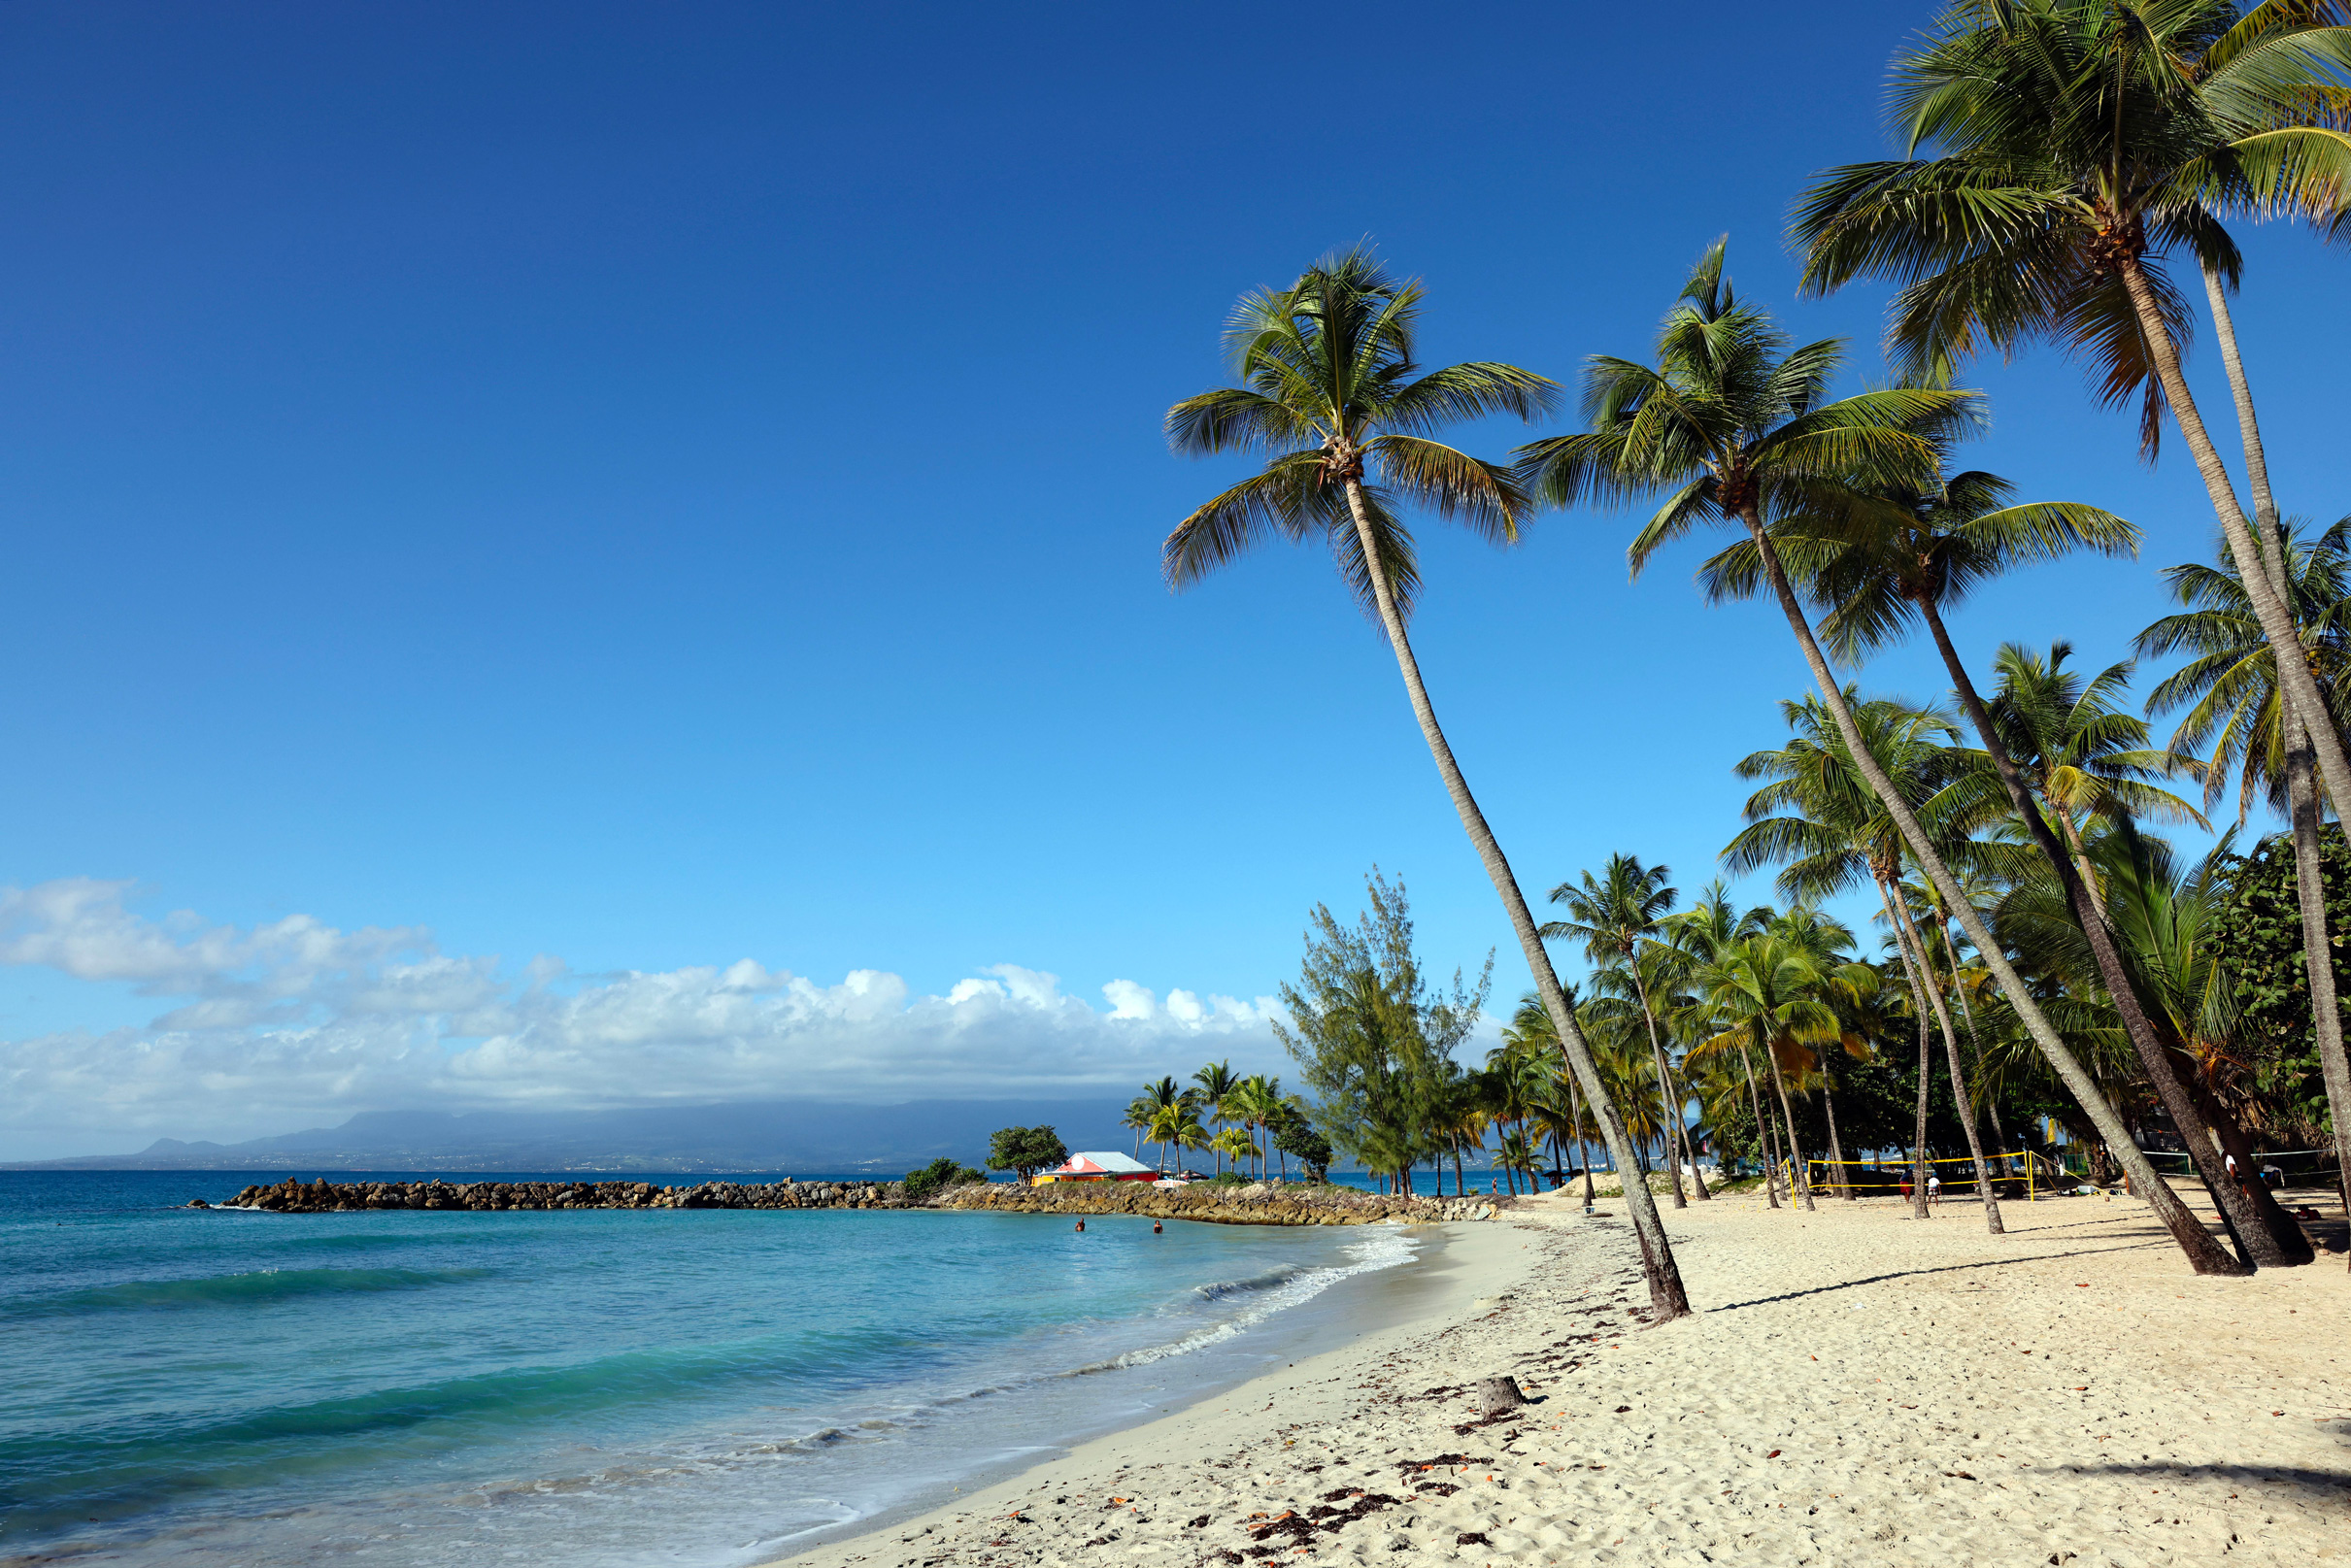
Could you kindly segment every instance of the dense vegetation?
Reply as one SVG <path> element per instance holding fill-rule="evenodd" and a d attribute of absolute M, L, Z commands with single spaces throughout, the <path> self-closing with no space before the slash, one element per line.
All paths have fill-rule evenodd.
<path fill-rule="evenodd" d="M 1316 1098 L 1312 1120 L 1338 1151 L 1393 1174 L 1500 1133 L 1496 1162 L 1516 1175 L 1589 1140 L 1629 1170 L 1656 1151 L 1676 1177 L 1696 1140 L 1763 1149 L 1811 1205 L 1810 1160 L 1906 1131 L 1913 1165 L 1934 1148 L 1965 1148 L 1991 1230 L 1998 1158 L 2048 1114 L 2146 1198 L 2195 1270 L 2223 1275 L 2309 1260 L 2307 1240 L 2259 1185 L 2226 1179 L 2262 1133 L 2351 1139 L 2351 1101 L 2319 833 L 2325 810 L 2351 795 L 2340 684 L 2342 531 L 2310 541 L 2279 516 L 2228 307 L 2243 267 L 2228 226 L 2275 217 L 2351 233 L 2351 29 L 2333 1 L 1959 0 L 1896 60 L 1891 118 L 1900 156 L 1829 170 L 1795 205 L 1808 290 L 1892 281 L 1891 381 L 1839 399 L 1845 345 L 1798 342 L 1732 287 L 1721 244 L 1690 275 L 1647 356 L 1593 355 L 1582 377 L 1582 427 L 1482 459 L 1434 439 L 1444 425 L 1497 416 L 1540 421 L 1561 404 L 1557 383 L 1499 360 L 1427 368 L 1415 353 L 1423 292 L 1359 247 L 1243 300 L 1226 333 L 1236 383 L 1175 404 L 1166 422 L 1177 450 L 1264 460 L 1175 526 L 1161 563 L 1180 589 L 1270 539 L 1321 542 L 1394 654 L 1415 720 L 1535 983 L 1495 1056 L 1474 1073 L 1454 1060 L 1485 987 L 1429 988 L 1411 951 L 1403 890 L 1373 876 L 1370 911 L 1352 928 L 1316 907 L 1287 1041 Z M 1783 907 L 1736 910 L 1715 889 L 1681 910 L 1662 871 L 1626 855 L 1553 891 L 1564 918 L 1540 925 L 1442 730 L 1407 629 L 1424 583 L 1404 518 L 1415 508 L 1508 546 L 1543 508 L 1654 501 L 1629 549 L 1632 566 L 1703 525 L 1732 535 L 1700 575 L 1712 598 L 1768 597 L 1815 686 L 1788 705 L 1790 744 L 1738 765 L 1760 787 L 1725 860 L 1776 871 Z M 2188 713 L 2166 745 L 2126 705 L 2129 663 L 2083 674 L 2066 643 L 2001 649 L 1986 673 L 1969 668 L 1943 624 L 1948 609 L 2011 571 L 2075 551 L 2133 556 L 2138 530 L 2084 501 L 2016 501 L 2009 482 L 1955 461 L 1989 411 L 1959 380 L 1973 355 L 2051 343 L 2087 366 L 2101 401 L 2138 403 L 2143 452 L 2178 432 L 2220 525 L 2218 560 L 2172 570 L 2183 612 L 2147 629 L 2145 651 L 2190 657 L 2150 698 Z M 2250 855 L 2182 863 L 2157 830 L 2213 809 L 2232 772 L 2285 814 L 2291 831 Z M 2199 278 L 2233 396 L 2248 493 L 2240 498 L 2180 365 L 2198 312 L 2175 273 Z M 1924 631 L 1950 677 L 1950 704 L 1916 707 L 1854 687 L 1834 668 Z M 1625 1184 L 1658 1321 L 1689 1308 L 1646 1182 Z M 1137 1110 L 1161 1148 L 1214 1146 L 1198 1115 L 1224 1098 L 1166 1083 Z M 2228 1222 L 2224 1246 L 2158 1177 L 2141 1145 L 2159 1138 L 2182 1147 Z M 1867 942 L 1821 912 L 1837 892 L 1874 900 L 1879 928 Z M 1546 943 L 1567 943 L 1592 972 L 1571 989 Z"/>

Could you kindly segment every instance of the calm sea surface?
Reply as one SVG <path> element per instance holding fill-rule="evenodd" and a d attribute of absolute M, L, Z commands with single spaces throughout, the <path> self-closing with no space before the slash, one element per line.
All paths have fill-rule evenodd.
<path fill-rule="evenodd" d="M 1425 1267 L 1422 1233 L 1386 1228 L 1267 1229 L 1095 1218 L 1082 1237 L 1051 1217 L 938 1213 L 681 1211 L 283 1216 L 176 1208 L 193 1195 L 218 1201 L 266 1174 L 0 1172 L 0 1562 L 67 1551 L 81 1563 L 240 1565 L 747 1564 L 790 1549 L 794 1537 L 928 1498 L 1327 1346 L 1341 1319 Z"/>

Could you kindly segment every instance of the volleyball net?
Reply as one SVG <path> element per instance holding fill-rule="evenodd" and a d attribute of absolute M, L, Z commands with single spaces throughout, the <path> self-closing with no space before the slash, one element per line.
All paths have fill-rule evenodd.
<path fill-rule="evenodd" d="M 1909 1192 L 1915 1184 L 1915 1161 L 1905 1160 L 1898 1166 L 1871 1161 L 1812 1158 L 1804 1161 L 1806 1183 L 1817 1190 Z M 2076 1186 L 2082 1179 L 2049 1156 L 2032 1151 L 1988 1153 L 1982 1156 L 1991 1181 L 2022 1182 L 2029 1201 L 2037 1197 L 2038 1185 Z M 1932 1158 L 1924 1162 L 1931 1174 L 1939 1175 L 1936 1167 L 1958 1165 L 1968 1169 L 1942 1180 L 1945 1186 L 1955 1189 L 1972 1186 L 1975 1155 Z M 1781 1176 L 1793 1185 L 1793 1161 L 1778 1162 Z M 1879 1179 L 1855 1181 L 1848 1171 Z"/>

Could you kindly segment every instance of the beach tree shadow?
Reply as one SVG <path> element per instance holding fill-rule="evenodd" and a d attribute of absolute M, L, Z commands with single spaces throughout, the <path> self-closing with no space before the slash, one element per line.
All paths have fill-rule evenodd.
<path fill-rule="evenodd" d="M 2084 1248 L 2061 1251 L 2037 1252 L 2013 1257 L 1887 1272 L 1712 1307 L 1704 1310 L 1718 1313 L 1801 1299 L 1899 1279 L 2002 1268 L 2072 1257 L 2109 1255 L 2125 1251 L 2153 1250 L 2170 1245 L 2167 1234 L 2161 1238 L 2104 1248 Z"/>
<path fill-rule="evenodd" d="M 2351 1464 L 2341 1468 L 2274 1464 L 2232 1464 L 2199 1465 L 2166 1461 L 2038 1466 L 2041 1474 L 2063 1474 L 2219 1485 L 2273 1486 L 2338 1502 L 2351 1487 Z"/>

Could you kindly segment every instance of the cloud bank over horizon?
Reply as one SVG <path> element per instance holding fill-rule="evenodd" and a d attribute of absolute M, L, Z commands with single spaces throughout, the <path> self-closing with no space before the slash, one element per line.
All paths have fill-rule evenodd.
<path fill-rule="evenodd" d="M 425 926 L 337 929 L 301 915 L 248 929 L 209 922 L 186 911 L 151 918 L 129 908 L 135 884 L 76 877 L 0 891 L 0 966 L 43 966 L 79 981 L 120 984 L 167 1006 L 142 1027 L 61 1031 L 0 1042 L 0 1159 L 118 1151 L 124 1139 L 160 1136 L 235 1141 L 371 1110 L 586 1109 L 797 1096 L 873 1101 L 1125 1090 L 1181 1066 L 1190 1051 L 1236 1053 L 1271 1071 L 1280 1052 L 1268 1027 L 1279 1004 L 1115 980 L 1101 987 L 1106 1009 L 1061 991 L 1057 975 L 1009 963 L 991 965 L 938 995 L 919 995 L 895 973 L 858 968 L 831 985 L 745 958 L 726 965 L 585 975 L 545 954 L 512 967 L 497 956 L 443 954 Z"/>

